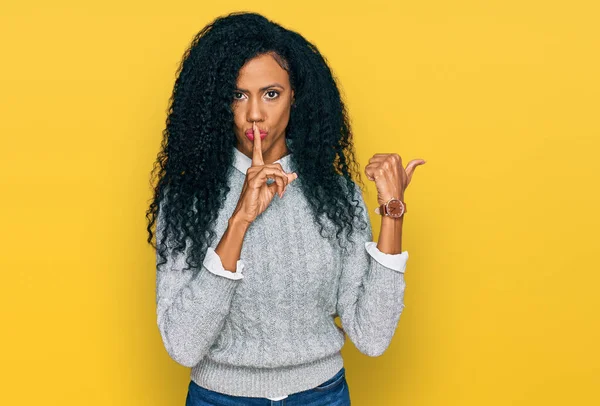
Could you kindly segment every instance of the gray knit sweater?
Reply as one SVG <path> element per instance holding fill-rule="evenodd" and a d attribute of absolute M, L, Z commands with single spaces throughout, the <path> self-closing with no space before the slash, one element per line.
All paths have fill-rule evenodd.
<path fill-rule="evenodd" d="M 288 185 L 284 198 L 275 195 L 269 206 L 249 227 L 245 236 L 238 266 L 243 260 L 243 277 L 235 279 L 220 276 L 203 265 L 195 277 L 191 270 L 181 271 L 185 266 L 185 254 L 171 253 L 166 264 L 157 268 L 157 321 L 162 340 L 168 353 L 176 362 L 192 368 L 190 378 L 203 387 L 230 395 L 256 397 L 275 397 L 310 389 L 332 377 L 344 365 L 340 351 L 347 335 L 360 352 L 370 356 L 379 356 L 386 350 L 396 329 L 402 311 L 405 286 L 404 275 L 408 252 L 392 255 L 379 252 L 372 241 L 371 223 L 359 188 L 356 196 L 364 210 L 364 219 L 370 224 L 366 230 L 353 232 L 353 240 L 357 242 L 349 254 L 343 252 L 334 240 L 330 242 L 319 234 L 318 224 L 313 221 L 309 206 L 299 186 L 299 178 Z M 210 248 L 215 248 L 224 232 L 239 198 L 250 159 L 236 149 L 236 160 L 229 179 L 230 191 L 218 218 L 215 231 L 217 236 Z M 294 171 L 290 154 L 278 160 L 286 172 Z M 159 211 L 156 231 L 158 242 L 162 235 L 162 218 Z M 375 260 L 365 247 L 369 247 L 388 262 Z M 334 323 L 335 315 L 339 315 L 343 330 Z M 402 266 L 384 266 L 393 262 Z"/>

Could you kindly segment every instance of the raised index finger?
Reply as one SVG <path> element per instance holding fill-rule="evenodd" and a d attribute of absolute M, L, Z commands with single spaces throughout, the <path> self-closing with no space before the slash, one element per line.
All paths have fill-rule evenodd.
<path fill-rule="evenodd" d="M 253 121 L 254 140 L 253 138 L 253 149 L 252 166 L 264 165 L 264 162 L 262 154 L 261 145 L 261 137 L 260 132 L 254 121 Z"/>

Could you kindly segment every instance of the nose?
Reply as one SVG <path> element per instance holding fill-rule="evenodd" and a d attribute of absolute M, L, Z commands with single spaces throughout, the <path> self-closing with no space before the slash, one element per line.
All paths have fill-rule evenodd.
<path fill-rule="evenodd" d="M 263 112 L 260 98 L 251 98 L 247 104 L 247 110 L 246 114 L 248 122 L 254 122 L 252 121 L 261 122 L 264 120 L 264 116 Z"/>

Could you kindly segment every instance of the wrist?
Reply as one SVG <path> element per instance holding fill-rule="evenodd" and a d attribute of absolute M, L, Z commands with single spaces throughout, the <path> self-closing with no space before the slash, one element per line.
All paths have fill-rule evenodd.
<path fill-rule="evenodd" d="M 397 221 L 398 220 L 403 219 L 404 215 L 406 212 L 406 204 L 404 201 L 404 197 L 401 193 L 398 198 L 393 196 L 389 198 L 382 203 L 378 202 L 380 204 L 375 210 L 376 213 L 382 216 L 382 219 L 393 220 Z"/>
<path fill-rule="evenodd" d="M 403 227 L 403 220 L 404 216 L 397 218 L 390 217 L 386 216 L 382 216 L 381 223 L 381 228 L 380 226 L 381 233 L 385 233 L 394 236 L 401 235 Z"/>
<path fill-rule="evenodd" d="M 391 199 L 397 199 L 403 202 L 404 202 L 404 193 L 393 193 L 395 194 L 391 194 L 383 198 L 382 201 L 380 201 L 378 200 L 379 205 L 385 204 L 386 203 Z"/>
<path fill-rule="evenodd" d="M 392 217 L 388 216 L 381 216 L 382 224 L 382 226 L 386 225 L 392 225 L 395 227 L 404 225 L 403 224 L 404 216 L 397 218 Z"/>
<path fill-rule="evenodd" d="M 246 220 L 242 218 L 238 215 L 234 213 L 228 221 L 228 228 L 235 230 L 239 230 L 245 233 L 249 227 L 251 223 Z"/>

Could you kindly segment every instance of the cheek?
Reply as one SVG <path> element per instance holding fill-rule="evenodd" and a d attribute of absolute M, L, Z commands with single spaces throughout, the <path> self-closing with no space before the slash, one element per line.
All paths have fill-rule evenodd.
<path fill-rule="evenodd" d="M 235 109 L 234 107 L 233 112 L 233 117 L 234 127 L 238 127 L 244 124 L 244 118 L 239 109 Z"/>
<path fill-rule="evenodd" d="M 284 105 L 279 108 L 277 112 L 278 120 L 278 122 L 286 122 L 289 120 L 290 110 L 291 110 L 289 105 Z"/>

